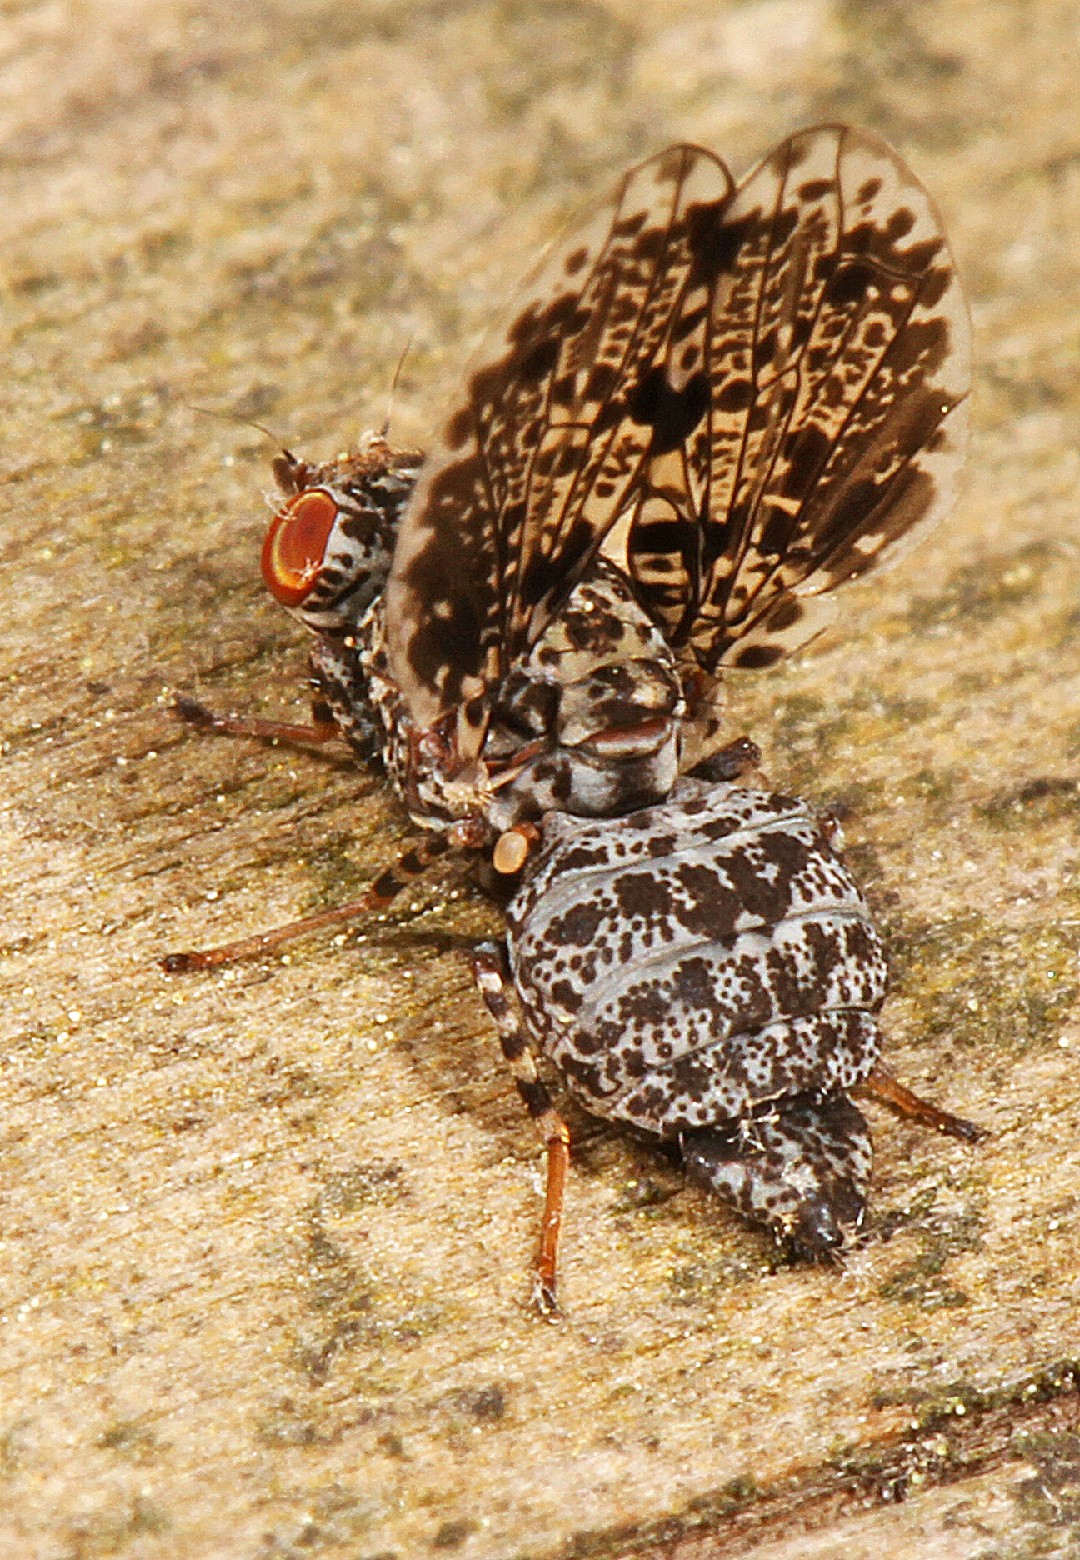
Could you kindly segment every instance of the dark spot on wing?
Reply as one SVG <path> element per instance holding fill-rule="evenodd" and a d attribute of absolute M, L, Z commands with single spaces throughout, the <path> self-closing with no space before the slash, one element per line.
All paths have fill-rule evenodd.
<path fill-rule="evenodd" d="M 634 421 L 652 429 L 650 456 L 661 455 L 679 447 L 703 418 L 708 405 L 709 387 L 707 376 L 703 373 L 695 374 L 681 391 L 671 387 L 663 367 L 657 365 L 650 369 L 627 396 L 627 410 Z"/>
<path fill-rule="evenodd" d="M 578 566 L 587 558 L 597 539 L 592 528 L 586 520 L 578 519 L 560 544 L 558 555 L 552 558 L 533 552 L 522 575 L 520 597 L 526 607 L 531 608 L 557 593 L 568 593 L 576 578 Z"/>
<path fill-rule="evenodd" d="M 857 260 L 840 266 L 833 272 L 826 290 L 826 302 L 833 307 L 840 308 L 860 301 L 866 297 L 870 285 L 879 285 L 879 275 L 869 264 Z"/>
<path fill-rule="evenodd" d="M 689 280 L 690 287 L 701 284 L 710 285 L 721 275 L 734 271 L 740 250 L 758 228 L 757 219 L 749 217 L 725 223 L 724 217 L 727 201 L 689 207 L 687 214 L 687 245 L 692 258 Z"/>
<path fill-rule="evenodd" d="M 547 339 L 539 342 L 517 360 L 515 370 L 520 379 L 527 381 L 538 381 L 550 374 L 558 362 L 559 354 L 559 341 L 554 335 Z"/>
<path fill-rule="evenodd" d="M 783 657 L 783 647 L 763 645 L 750 645 L 736 650 L 727 659 L 727 664 L 748 669 L 762 669 L 773 665 Z"/>
<path fill-rule="evenodd" d="M 720 412 L 735 413 L 746 410 L 753 400 L 753 386 L 749 380 L 741 379 L 730 379 L 720 390 L 715 398 L 715 406 Z"/>

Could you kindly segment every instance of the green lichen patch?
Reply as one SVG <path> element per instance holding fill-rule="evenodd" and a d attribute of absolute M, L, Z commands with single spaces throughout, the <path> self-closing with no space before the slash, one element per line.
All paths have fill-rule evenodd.
<path fill-rule="evenodd" d="M 959 1421 L 967 1421 L 970 1426 L 985 1416 L 1015 1414 L 1016 1424 L 1009 1431 L 1009 1441 L 1014 1447 L 1025 1432 L 1021 1411 L 1035 1408 L 1040 1405 L 1073 1400 L 1080 1388 L 1080 1362 L 1070 1357 L 1050 1362 L 1016 1378 L 981 1384 L 956 1376 L 947 1381 L 930 1385 L 923 1381 L 891 1389 L 874 1397 L 875 1406 L 909 1405 L 914 1411 L 905 1437 L 910 1438 L 941 1430 L 955 1432 Z"/>
<path fill-rule="evenodd" d="M 768 701 L 769 679 L 763 678 L 754 707 L 734 718 L 751 730 L 763 746 L 765 773 L 785 791 L 808 796 L 818 805 L 836 808 L 838 803 L 857 817 L 872 818 L 886 797 L 886 784 L 875 772 L 877 756 L 894 751 L 897 746 L 927 748 L 926 726 L 936 735 L 941 709 L 933 700 L 887 691 L 877 678 L 839 684 L 828 698 L 801 689 L 791 690 L 788 677 L 777 673 L 772 674 L 775 697 Z M 921 767 L 923 786 L 943 810 L 948 804 L 963 769 L 953 762 Z M 767 723 L 753 709 L 768 709 Z"/>
<path fill-rule="evenodd" d="M 806 784 L 802 777 L 831 762 L 843 742 L 851 737 L 856 716 L 848 699 L 841 706 L 808 693 L 798 692 L 780 700 L 771 711 L 774 724 L 769 746 L 782 756 L 797 785 Z"/>
<path fill-rule="evenodd" d="M 1012 608 L 1028 601 L 1040 591 L 1045 570 L 1056 552 L 1051 541 L 1040 541 L 994 557 L 981 556 L 977 562 L 957 569 L 936 594 L 915 597 L 908 608 L 907 619 L 912 632 L 919 633 L 947 624 L 975 625 L 991 622 Z"/>
<path fill-rule="evenodd" d="M 152 1499 L 137 1494 L 132 1500 L 113 1510 L 101 1512 L 75 1520 L 68 1527 L 67 1537 L 69 1546 L 66 1552 L 80 1560 L 97 1560 L 124 1554 L 128 1550 L 146 1552 L 141 1541 L 153 1538 L 161 1539 L 170 1533 L 173 1525 L 168 1513 Z"/>
<path fill-rule="evenodd" d="M 381 1370 L 391 1359 L 405 1367 L 409 1354 L 447 1324 L 449 1295 L 427 1289 L 415 1272 L 395 1275 L 370 1257 L 372 1231 L 390 1216 L 394 1204 L 408 1195 L 408 1177 L 399 1165 L 375 1160 L 330 1174 L 303 1213 L 301 1238 L 294 1245 L 293 1273 L 303 1312 L 296 1326 L 292 1360 L 309 1394 L 296 1409 L 297 1433 L 323 1440 L 342 1434 L 342 1421 L 330 1398 L 324 1404 L 319 1392 L 333 1379 L 355 1376 L 358 1390 L 367 1398 L 383 1396 L 393 1389 Z"/>
<path fill-rule="evenodd" d="M 889 914 L 886 930 L 891 959 L 894 988 L 903 992 L 912 1006 L 912 1031 L 928 1043 L 943 1037 L 958 1049 L 975 1049 L 988 1056 L 1055 1044 L 1075 1007 L 1080 989 L 1077 980 L 1077 951 L 1080 946 L 1080 927 L 1063 924 L 1002 925 L 973 910 L 943 920 L 925 921 Z"/>
<path fill-rule="evenodd" d="M 112 1452 L 122 1459 L 139 1463 L 150 1462 L 155 1459 L 160 1449 L 160 1444 L 155 1433 L 144 1420 L 117 1420 L 110 1424 L 98 1437 L 97 1444 L 99 1448 Z"/>
<path fill-rule="evenodd" d="M 0 1430 L 0 1479 L 14 1476 L 24 1464 L 24 1441 L 29 1423 L 27 1419 L 20 1419 Z"/>
<path fill-rule="evenodd" d="M 910 792 L 922 804 L 927 822 L 942 822 L 953 814 L 958 797 L 962 795 L 969 782 L 967 772 L 958 766 L 924 766 L 914 770 L 904 781 L 905 795 Z"/>
<path fill-rule="evenodd" d="M 156 390 L 135 389 L 122 394 L 113 394 L 69 408 L 61 415 L 60 422 L 73 425 L 77 432 L 76 460 L 92 461 L 106 455 L 113 456 L 144 444 L 160 434 L 168 398 L 167 392 Z M 111 528 L 107 525 L 96 527 L 103 538 L 108 538 Z"/>
<path fill-rule="evenodd" d="M 878 1409 L 910 1404 L 913 1412 L 904 1430 L 875 1443 L 837 1442 L 823 1465 L 794 1469 L 790 1477 L 769 1486 L 749 1472 L 692 1498 L 676 1512 L 634 1529 L 619 1528 L 575 1534 L 559 1554 L 572 1560 L 631 1560 L 632 1556 L 653 1557 L 679 1542 L 703 1541 L 709 1552 L 748 1552 L 756 1540 L 775 1538 L 778 1533 L 817 1531 L 870 1504 L 890 1505 L 933 1485 L 948 1484 L 1029 1452 L 1037 1467 L 1041 1456 L 1055 1483 L 1071 1502 L 1075 1483 L 1075 1434 L 1044 1429 L 1062 1414 L 1073 1419 L 1080 1372 L 1077 1362 L 1068 1358 L 1002 1384 L 983 1386 L 958 1378 L 931 1389 L 922 1384 L 882 1392 L 874 1402 Z"/>
<path fill-rule="evenodd" d="M 986 1221 L 984 1210 L 975 1200 L 959 1207 L 946 1208 L 937 1205 L 938 1188 L 931 1187 L 907 1209 L 887 1211 L 874 1218 L 879 1235 L 890 1235 L 901 1229 L 914 1236 L 918 1250 L 892 1270 L 878 1286 L 878 1292 L 884 1300 L 915 1306 L 923 1311 L 958 1308 L 970 1304 L 970 1295 L 954 1282 L 946 1270 L 953 1256 L 982 1249 Z"/>
<path fill-rule="evenodd" d="M 373 1161 L 328 1176 L 318 1196 L 316 1205 L 320 1222 L 330 1216 L 346 1217 L 360 1208 L 374 1204 L 387 1205 L 405 1195 L 404 1167 L 396 1162 Z"/>
<path fill-rule="evenodd" d="M 704 1256 L 680 1263 L 671 1270 L 668 1285 L 670 1303 L 677 1307 L 693 1307 L 708 1306 L 731 1291 L 761 1277 L 761 1262 L 726 1253 L 718 1256 Z"/>
<path fill-rule="evenodd" d="M 431 1548 L 437 1552 L 453 1552 L 460 1548 L 477 1529 L 478 1524 L 470 1518 L 449 1519 L 440 1524 L 431 1541 Z"/>
<path fill-rule="evenodd" d="M 1036 1469 L 1032 1476 L 1015 1484 L 1011 1493 L 1019 1509 L 1027 1518 L 1035 1520 L 1052 1530 L 1071 1530 L 1075 1538 L 1080 1538 L 1080 1435 L 1070 1432 L 1037 1432 L 1017 1435 L 1014 1450 Z"/>
<path fill-rule="evenodd" d="M 388 1551 L 372 1551 L 365 1542 L 363 1549 L 355 1548 L 372 1529 L 378 1514 L 376 1505 L 363 1490 L 353 1491 L 342 1482 L 334 1481 L 318 1486 L 307 1494 L 305 1513 L 287 1529 L 266 1535 L 264 1546 L 259 1552 L 259 1560 L 304 1560 L 313 1555 L 362 1555 L 364 1560 L 398 1560 Z"/>

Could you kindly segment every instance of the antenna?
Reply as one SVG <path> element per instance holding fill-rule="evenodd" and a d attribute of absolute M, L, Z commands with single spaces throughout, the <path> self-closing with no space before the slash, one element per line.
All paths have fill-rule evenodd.
<path fill-rule="evenodd" d="M 208 408 L 186 401 L 181 403 L 189 410 L 201 415 L 211 418 L 253 428 L 268 439 L 280 450 L 288 456 L 290 453 L 284 441 L 263 424 L 254 419 L 241 416 L 232 412 Z"/>
<path fill-rule="evenodd" d="M 400 354 L 393 375 L 387 401 L 386 415 L 379 436 L 385 441 L 388 437 L 394 399 L 399 383 L 404 364 L 413 344 L 415 334 L 411 332 Z"/>

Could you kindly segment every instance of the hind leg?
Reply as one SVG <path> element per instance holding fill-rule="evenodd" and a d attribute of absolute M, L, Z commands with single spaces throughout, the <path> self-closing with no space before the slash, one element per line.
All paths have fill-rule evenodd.
<path fill-rule="evenodd" d="M 491 844 L 491 830 L 483 818 L 465 818 L 441 831 L 430 831 L 379 875 L 367 892 L 358 899 L 302 918 L 262 933 L 210 949 L 177 951 L 159 960 L 161 967 L 172 974 L 214 967 L 267 953 L 286 943 L 313 932 L 359 919 L 387 908 L 407 885 L 424 875 L 433 864 L 453 850 L 473 850 Z"/>
<path fill-rule="evenodd" d="M 879 1062 L 858 1086 L 861 1093 L 892 1110 L 899 1115 L 950 1136 L 972 1143 L 980 1141 L 989 1135 L 987 1130 L 968 1120 L 945 1111 L 915 1094 L 898 1080 Z"/>

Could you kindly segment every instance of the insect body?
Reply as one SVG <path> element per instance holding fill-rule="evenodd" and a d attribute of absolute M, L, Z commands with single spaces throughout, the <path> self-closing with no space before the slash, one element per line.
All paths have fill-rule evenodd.
<path fill-rule="evenodd" d="M 681 1137 L 689 1170 L 812 1250 L 825 1249 L 862 1208 L 870 1158 L 864 1125 L 844 1092 L 858 1082 L 944 1126 L 875 1066 L 882 954 L 860 898 L 807 807 L 756 791 L 709 791 L 680 777 L 739 778 L 740 761 L 722 728 L 723 670 L 769 664 L 820 628 L 832 590 L 946 512 L 962 451 L 969 327 L 946 243 L 926 193 L 887 145 L 840 125 L 795 134 L 736 185 L 713 153 L 679 145 L 641 165 L 534 275 L 510 324 L 482 363 L 426 462 L 367 435 L 358 452 L 318 468 L 284 453 L 274 467 L 285 497 L 262 550 L 267 585 L 315 634 L 311 727 L 216 718 L 185 700 L 179 713 L 216 729 L 320 741 L 340 732 L 360 755 L 380 760 L 426 839 L 347 913 L 380 904 L 450 845 L 492 849 L 497 870 L 524 874 L 509 916 L 510 975 L 483 953 L 476 971 L 525 1101 L 549 1145 L 548 1200 L 539 1271 L 550 1301 L 568 1136 L 535 1072 L 528 1041 L 540 1043 L 593 1108 L 657 1135 Z M 695 916 L 707 922 L 655 1035 L 646 1016 L 664 1002 L 666 974 L 642 985 L 618 960 L 638 946 L 640 905 L 655 903 L 649 936 L 676 942 L 682 879 L 709 880 Z M 586 844 L 604 863 L 583 898 L 607 906 L 603 935 L 560 951 L 558 905 Z M 205 954 L 172 956 L 171 969 L 273 947 L 289 929 Z M 608 959 L 606 997 L 588 993 L 588 974 Z M 801 920 L 794 907 L 811 887 L 826 898 Z M 579 1007 L 559 1012 L 560 992 L 573 988 Z M 635 882 L 629 902 L 613 886 Z"/>
<path fill-rule="evenodd" d="M 842 1245 L 844 1228 L 860 1224 L 869 1177 L 870 1147 L 866 1124 L 844 1096 L 872 1072 L 881 1046 L 876 1014 L 885 996 L 885 953 L 864 901 L 830 841 L 834 828 L 799 800 L 741 786 L 684 779 L 665 803 L 601 822 L 560 815 L 545 828 L 544 848 L 507 911 L 509 967 L 529 1032 L 587 1108 L 645 1134 L 678 1141 L 695 1175 L 750 1216 L 768 1224 L 800 1250 L 816 1256 Z"/>
<path fill-rule="evenodd" d="M 968 322 L 941 227 L 922 187 L 885 144 L 842 126 L 823 126 L 789 138 L 737 187 L 717 158 L 698 147 L 673 147 L 629 174 L 611 202 L 542 266 L 489 362 L 477 369 L 423 469 L 372 439 L 351 482 L 287 459 L 287 500 L 263 557 L 268 583 L 383 713 L 382 752 L 414 816 L 426 824 L 483 815 L 499 827 L 557 804 L 571 812 L 614 813 L 670 790 L 672 742 L 684 770 L 718 743 L 716 679 L 725 667 L 767 665 L 821 628 L 832 587 L 869 570 L 891 545 L 937 519 L 949 505 L 962 449 L 968 378 Z M 402 478 L 418 483 L 403 513 L 388 577 L 385 553 L 343 546 L 351 527 L 370 525 L 371 487 L 401 498 Z M 656 777 L 643 785 L 642 756 L 651 745 L 659 756 Z M 335 708 L 356 698 L 345 686 Z"/>

